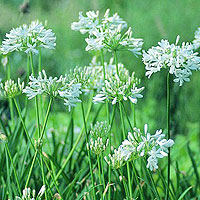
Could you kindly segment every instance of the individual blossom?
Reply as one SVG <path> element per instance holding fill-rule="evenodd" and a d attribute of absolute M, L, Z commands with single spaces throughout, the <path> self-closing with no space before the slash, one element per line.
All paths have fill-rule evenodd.
<path fill-rule="evenodd" d="M 64 101 L 64 105 L 68 106 L 70 112 L 72 106 L 73 107 L 77 105 L 75 104 L 82 101 L 79 98 L 79 97 L 81 93 L 81 84 L 79 83 L 73 83 L 73 81 L 69 82 L 67 81 L 66 77 L 60 76 L 59 78 L 55 77 L 47 77 L 46 73 L 43 69 L 42 72 L 39 72 L 39 75 L 36 79 L 32 74 L 29 78 L 30 80 L 28 84 L 28 86 L 22 91 L 27 95 L 28 99 L 31 99 L 35 97 L 35 96 L 45 94 L 51 96 L 52 98 L 56 98 L 63 99 Z"/>
<path fill-rule="evenodd" d="M 194 47 L 194 49 L 198 49 L 200 46 L 200 26 L 195 32 L 193 43 Z"/>
<path fill-rule="evenodd" d="M 175 142 L 171 139 L 167 140 L 162 132 L 162 130 L 158 130 L 154 133 L 156 134 L 151 134 L 148 132 L 148 128 L 147 124 L 145 124 L 143 133 L 139 130 L 141 129 L 134 128 L 134 133 L 128 133 L 128 137 L 125 141 L 124 140 L 120 146 L 121 150 L 121 154 L 124 160 L 127 161 L 136 159 L 140 157 L 147 157 L 147 166 L 151 171 L 157 169 L 158 167 L 158 159 L 165 157 L 168 155 L 168 148 L 172 147 L 174 143 Z"/>
<path fill-rule="evenodd" d="M 23 191 L 22 197 L 20 197 L 16 196 L 15 199 L 18 200 L 34 200 L 38 199 L 36 200 L 41 200 L 41 196 L 42 197 L 44 193 L 46 188 L 45 189 L 45 185 L 43 185 L 37 195 L 36 196 L 36 191 L 34 189 L 32 190 L 29 188 L 25 188 Z"/>
<path fill-rule="evenodd" d="M 21 94 L 24 88 L 24 82 L 22 82 L 21 84 L 20 79 L 19 77 L 17 82 L 14 82 L 16 81 L 9 79 L 11 80 L 8 80 L 4 83 L 0 82 L 0 96 L 4 98 L 13 98 Z"/>
<path fill-rule="evenodd" d="M 39 48 L 54 49 L 56 45 L 56 38 L 54 33 L 53 33 L 51 29 L 46 29 L 42 24 L 42 23 L 37 20 L 38 21 L 32 21 L 30 25 L 25 24 L 19 27 L 15 28 L 13 28 L 10 32 L 6 34 L 6 38 L 4 39 L 0 48 L 0 50 L 3 54 L 7 54 L 14 51 L 22 51 L 28 54 L 28 53 L 32 53 L 37 54 Z"/>
<path fill-rule="evenodd" d="M 177 36 L 176 43 L 174 44 L 170 44 L 169 41 L 165 40 L 160 40 L 162 41 L 158 43 L 158 46 L 150 48 L 147 52 L 143 51 L 143 61 L 145 65 L 146 73 L 146 77 L 147 75 L 149 79 L 150 78 L 152 74 L 161 71 L 161 69 L 166 69 L 170 72 L 169 73 L 174 75 L 175 77 L 174 82 L 179 82 L 179 85 L 182 86 L 184 82 L 189 82 L 193 70 L 198 70 L 200 67 L 200 57 L 198 57 L 198 53 L 196 52 L 195 54 L 194 49 L 192 44 L 183 42 L 181 46 L 178 46 L 179 36 Z"/>
<path fill-rule="evenodd" d="M 111 101 L 113 105 L 117 103 L 117 102 L 130 100 L 133 104 L 136 104 L 138 99 L 138 98 L 142 98 L 144 96 L 140 93 L 144 90 L 144 87 L 138 88 L 137 85 L 139 84 L 139 80 L 136 78 L 135 77 L 133 72 L 132 75 L 126 74 L 126 76 L 119 76 L 123 78 L 119 78 L 118 74 L 107 76 L 105 82 L 105 86 L 103 86 L 101 91 L 93 98 L 93 102 L 96 103 L 103 103 L 106 99 L 111 100 Z"/>
<path fill-rule="evenodd" d="M 98 122 L 98 120 L 95 125 L 92 125 L 91 123 L 90 138 L 91 136 L 89 143 L 87 143 L 87 148 L 91 150 L 91 151 L 97 155 L 101 154 L 104 150 L 105 151 L 108 145 L 109 139 L 108 141 L 108 136 L 110 133 L 110 125 L 108 125 L 106 121 L 102 122 Z"/>

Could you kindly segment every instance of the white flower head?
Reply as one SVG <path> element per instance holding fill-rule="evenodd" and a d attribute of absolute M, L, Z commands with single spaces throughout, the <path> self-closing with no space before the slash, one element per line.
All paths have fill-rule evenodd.
<path fill-rule="evenodd" d="M 56 45 L 55 40 L 56 42 L 56 38 L 55 35 L 52 31 L 51 29 L 46 29 L 42 24 L 42 23 L 37 20 L 38 21 L 32 21 L 30 25 L 29 26 L 25 25 L 25 24 L 19 27 L 15 28 L 13 28 L 10 32 L 6 34 L 6 38 L 2 43 L 0 50 L 3 54 L 7 54 L 14 51 L 22 51 L 26 53 L 30 53 L 31 52 L 35 54 L 37 54 L 39 48 L 54 49 Z"/>
<path fill-rule="evenodd" d="M 102 121 L 102 122 L 97 121 L 94 125 L 92 124 L 91 123 L 90 137 L 91 137 L 90 141 L 87 145 L 87 148 L 91 150 L 92 152 L 96 154 L 101 154 L 104 150 L 105 152 L 107 145 L 108 147 L 109 139 L 108 141 L 108 136 L 110 133 L 110 125 L 108 125 L 106 121 Z"/>
<path fill-rule="evenodd" d="M 141 39 L 136 39 L 132 37 L 132 32 L 130 27 L 126 32 L 123 29 L 127 27 L 127 23 L 116 13 L 114 15 L 110 16 L 110 9 L 107 9 L 102 19 L 99 18 L 99 11 L 95 12 L 96 11 L 92 11 L 86 12 L 86 16 L 83 16 L 82 12 L 79 13 L 79 22 L 73 22 L 71 26 L 72 30 L 79 31 L 83 34 L 88 33 L 89 37 L 85 39 L 87 43 L 86 51 L 95 50 L 100 50 L 104 48 L 110 50 L 108 51 L 113 51 L 122 50 L 126 49 L 134 53 L 136 56 L 141 54 L 140 52 L 143 44 L 143 40 Z"/>
<path fill-rule="evenodd" d="M 28 99 L 31 99 L 38 95 L 40 95 L 45 94 L 50 96 L 53 98 L 57 97 L 64 100 L 64 105 L 68 106 L 70 112 L 71 108 L 71 107 L 75 107 L 77 103 L 82 101 L 78 98 L 82 92 L 81 91 L 81 83 L 73 83 L 73 81 L 69 82 L 66 77 L 60 76 L 59 78 L 55 77 L 50 77 L 48 78 L 45 71 L 44 70 L 41 72 L 39 72 L 39 75 L 36 79 L 32 74 L 29 78 L 30 80 L 28 84 L 28 85 L 23 91 L 28 97 Z"/>
<path fill-rule="evenodd" d="M 95 103 L 104 102 L 105 99 L 111 100 L 111 101 L 113 105 L 120 101 L 124 101 L 129 100 L 134 104 L 136 104 L 138 98 L 142 98 L 144 96 L 140 93 L 144 90 L 144 87 L 138 88 L 137 87 L 140 81 L 136 78 L 135 77 L 133 72 L 131 76 L 130 77 L 128 71 L 124 70 L 121 70 L 120 73 L 120 79 L 117 74 L 112 74 L 114 73 L 107 74 L 106 80 L 105 82 L 105 86 L 103 86 L 101 91 L 93 98 L 93 102 Z"/>
<path fill-rule="evenodd" d="M 113 154 L 111 155 L 110 153 L 107 157 L 105 156 L 104 158 L 105 160 L 108 164 L 109 165 L 114 169 L 116 169 L 120 168 L 125 164 L 124 157 L 122 155 L 121 147 L 117 148 L 119 149 L 115 149 Z"/>
<path fill-rule="evenodd" d="M 153 135 L 149 133 L 147 124 L 145 124 L 144 127 L 144 132 L 141 132 L 140 129 L 134 128 L 134 133 L 128 133 L 128 138 L 124 140 L 120 146 L 120 150 L 121 154 L 123 160 L 126 161 L 137 159 L 140 157 L 147 157 L 147 168 L 149 168 L 152 172 L 152 170 L 156 170 L 158 167 L 158 159 L 162 158 L 168 155 L 168 148 L 172 147 L 174 143 L 175 142 L 171 139 L 168 140 L 164 138 L 165 136 L 162 132 L 162 130 L 157 130 Z"/>
<path fill-rule="evenodd" d="M 21 94 L 23 90 L 24 86 L 24 82 L 22 82 L 21 84 L 20 79 L 19 77 L 17 82 L 14 82 L 16 81 L 9 79 L 11 80 L 8 80 L 4 83 L 3 84 L 0 80 L 0 96 L 4 98 L 13 98 Z"/>
<path fill-rule="evenodd" d="M 177 36 L 177 39 L 175 44 L 170 44 L 169 41 L 165 40 L 160 40 L 162 41 L 158 43 L 158 46 L 150 48 L 147 52 L 143 51 L 143 61 L 145 65 L 146 73 L 146 77 L 147 75 L 149 79 L 150 78 L 152 74 L 157 72 L 164 68 L 168 69 L 169 73 L 174 75 L 175 77 L 174 82 L 179 82 L 179 85 L 182 86 L 184 82 L 189 82 L 192 71 L 200 69 L 200 57 L 198 57 L 198 53 L 194 53 L 194 47 L 192 44 L 183 42 L 181 46 L 177 46 L 180 36 Z"/>

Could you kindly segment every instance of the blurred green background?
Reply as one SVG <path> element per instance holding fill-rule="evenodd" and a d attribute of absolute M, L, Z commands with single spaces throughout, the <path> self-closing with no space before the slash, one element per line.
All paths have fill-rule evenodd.
<path fill-rule="evenodd" d="M 43 52 L 42 64 L 44 69 L 51 75 L 58 75 L 66 73 L 71 67 L 88 65 L 93 55 L 85 51 L 86 43 L 84 40 L 86 36 L 71 30 L 70 26 L 72 22 L 78 21 L 78 15 L 79 11 L 100 10 L 100 14 L 103 15 L 106 9 L 110 8 L 112 13 L 118 12 L 121 17 L 133 28 L 134 36 L 144 39 L 144 49 L 146 50 L 162 39 L 167 39 L 171 42 L 175 42 L 177 34 L 181 37 L 180 41 L 192 42 L 195 30 L 200 26 L 200 0 L 102 0 L 31 0 L 27 3 L 22 0 L 0 0 L 0 40 L 3 40 L 5 33 L 9 31 L 12 27 L 16 27 L 24 23 L 30 23 L 30 21 L 38 19 L 44 23 L 46 19 L 49 27 L 56 33 L 57 41 L 56 51 Z M 119 54 L 120 60 L 131 71 L 135 71 L 137 77 L 141 78 L 141 83 L 145 86 L 144 99 L 139 101 L 137 108 L 137 120 L 140 127 L 147 122 L 153 129 L 166 128 L 166 72 L 154 74 L 149 81 L 145 76 L 145 71 L 144 66 L 141 60 L 142 57 L 136 58 L 129 52 Z M 171 106 L 172 112 L 172 135 L 185 135 L 187 136 L 195 134 L 194 140 L 199 139 L 200 125 L 200 114 L 199 110 L 200 100 L 200 76 L 199 72 L 195 72 L 191 78 L 190 82 L 184 84 L 181 88 L 176 84 L 172 84 L 172 102 Z M 14 53 L 11 58 L 12 77 L 15 78 L 21 75 L 26 65 L 26 57 L 24 54 Z M 1 64 L 0 71 L 0 77 L 4 77 L 4 70 Z"/>

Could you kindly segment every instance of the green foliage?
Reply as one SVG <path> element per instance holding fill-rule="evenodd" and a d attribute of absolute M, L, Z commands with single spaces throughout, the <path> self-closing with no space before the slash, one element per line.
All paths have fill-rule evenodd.
<path fill-rule="evenodd" d="M 38 150 L 33 168 L 32 164 L 35 153 L 27 136 L 21 119 L 16 108 L 14 106 L 14 124 L 11 120 L 7 101 L 0 100 L 0 133 L 6 135 L 8 142 L 0 141 L 0 180 L 0 199 L 5 200 L 9 199 L 14 200 L 14 196 L 19 196 L 27 182 L 27 178 L 32 167 L 32 172 L 28 185 L 38 192 L 44 183 L 47 187 L 45 199 L 92 199 L 92 192 L 94 188 L 97 193 L 97 200 L 104 191 L 106 197 L 109 189 L 100 184 L 101 174 L 99 177 L 97 159 L 96 155 L 91 154 L 91 158 L 94 175 L 95 186 L 92 185 L 87 153 L 83 122 L 81 114 L 81 106 L 79 105 L 69 114 L 67 109 L 56 100 L 51 108 L 47 126 L 44 132 L 43 148 Z M 47 18 L 48 24 L 56 34 L 57 40 L 56 51 L 42 51 L 42 66 L 51 76 L 63 74 L 76 66 L 83 66 L 88 64 L 93 56 L 83 50 L 86 46 L 83 36 L 71 30 L 70 26 L 72 22 L 77 20 L 77 15 L 80 10 L 84 11 L 92 9 L 98 9 L 103 12 L 109 7 L 112 13 L 118 12 L 122 18 L 127 20 L 128 24 L 133 27 L 136 37 L 144 38 L 144 50 L 148 48 L 164 38 L 174 41 L 179 33 L 182 41 L 193 41 L 194 33 L 199 24 L 200 13 L 198 9 L 200 5 L 199 0 L 179 0 L 175 1 L 169 0 L 164 1 L 154 0 L 149 1 L 133 0 L 110 0 L 90 1 L 86 0 L 66 1 L 62 0 L 30 1 L 29 13 L 19 13 L 19 7 L 24 1 L 9 0 L 11 1 L 0 0 L 0 7 L 1 18 L 0 23 L 0 37 L 2 41 L 4 36 L 10 29 L 24 23 L 28 23 L 32 20 L 38 19 L 44 22 Z M 172 137 L 176 141 L 171 153 L 171 168 L 170 199 L 192 199 L 199 198 L 200 188 L 200 159 L 198 155 L 200 148 L 199 139 L 200 135 L 199 112 L 199 87 L 200 83 L 199 72 L 195 72 L 192 77 L 190 83 L 186 83 L 182 88 L 172 84 L 171 107 L 172 117 L 171 121 L 172 131 Z M 138 102 L 136 109 L 137 121 L 137 127 L 142 128 L 143 124 L 148 122 L 152 130 L 162 128 L 166 134 L 166 82 L 167 74 L 155 74 L 151 81 L 144 77 L 145 70 L 140 57 L 136 59 L 129 53 L 120 53 L 119 58 L 131 72 L 135 71 L 145 88 L 143 100 Z M 129 180 L 125 179 L 128 175 L 125 165 L 121 171 L 113 170 L 111 186 L 112 199 L 125 199 L 130 184 L 133 189 L 133 199 L 162 199 L 166 196 L 167 178 L 167 158 L 162 161 L 158 172 L 150 173 L 146 168 L 143 160 L 135 161 L 130 165 L 130 175 L 137 178 Z M 39 132 L 36 118 L 34 101 L 30 101 L 24 109 L 25 98 L 23 94 L 17 101 L 21 109 L 22 118 L 25 122 L 28 133 L 33 143 L 38 137 Z M 106 119 L 106 110 L 104 105 L 90 105 L 91 97 L 84 96 L 84 106 L 86 117 L 86 125 L 89 133 L 90 124 Z M 11 76 L 14 80 L 19 77 L 26 82 L 26 57 L 21 53 L 13 53 L 10 57 Z M 113 147 L 118 147 L 122 140 L 122 126 L 120 116 L 120 112 L 117 108 L 115 115 L 111 132 L 113 136 Z M 124 126 L 125 132 L 132 131 L 130 124 L 134 124 L 134 114 L 130 105 L 126 103 L 122 107 L 126 109 L 128 118 L 124 116 Z M 43 127 L 49 98 L 42 96 L 39 101 L 44 102 L 40 108 L 40 126 Z M 107 163 L 103 161 L 103 169 L 105 173 L 106 185 L 109 181 Z M 6 70 L 0 63 L 0 77 L 6 79 Z M 34 57 L 34 65 L 38 65 L 37 57 Z M 109 60 L 107 55 L 104 60 Z M 111 104 L 109 108 L 111 114 Z M 76 149 L 73 144 L 77 144 Z"/>

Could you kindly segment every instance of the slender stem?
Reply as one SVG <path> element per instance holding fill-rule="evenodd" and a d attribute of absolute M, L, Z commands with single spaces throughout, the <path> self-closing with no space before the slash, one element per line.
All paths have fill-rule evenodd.
<path fill-rule="evenodd" d="M 93 189 L 93 198 L 96 200 L 95 190 L 94 179 L 92 170 L 92 166 L 90 152 L 88 148 L 87 147 L 88 158 L 90 171 L 92 183 Z M 81 103 L 81 107 L 83 120 L 85 132 L 86 138 L 86 142 L 88 145 L 88 136 L 86 123 L 84 109 L 83 104 L 83 100 Z"/>
<path fill-rule="evenodd" d="M 33 60 L 32 52 L 30 52 L 29 57 L 30 55 L 30 60 L 31 66 L 32 74 L 35 75 L 34 71 L 34 67 Z"/>
<path fill-rule="evenodd" d="M 28 131 L 25 125 L 24 119 L 23 119 L 20 108 L 15 98 L 13 98 L 17 111 L 19 116 L 24 129 L 25 133 L 29 140 L 34 150 L 36 151 L 35 147 L 28 133 Z"/>
<path fill-rule="evenodd" d="M 74 124 L 73 113 L 74 109 L 72 109 L 71 112 L 71 117 L 70 122 L 71 122 L 69 126 L 71 125 L 71 132 L 72 130 L 71 134 L 70 149 L 74 148 L 73 147 L 74 135 Z M 72 158 L 71 156 L 69 163 L 69 171 L 71 171 Z"/>
<path fill-rule="evenodd" d="M 106 72 L 104 62 L 104 56 L 102 48 L 101 51 L 101 63 L 103 67 L 104 81 L 105 84 L 106 76 Z"/>
<path fill-rule="evenodd" d="M 27 80 L 27 84 L 28 83 L 30 74 L 30 58 L 28 53 L 27 56 L 27 78 L 26 76 Z"/>
<path fill-rule="evenodd" d="M 101 173 L 100 159 L 99 155 L 97 155 L 97 159 L 98 169 L 99 180 L 100 186 L 102 186 Z M 102 194 L 101 199 L 103 199 L 103 195 Z"/>
<path fill-rule="evenodd" d="M 132 191 L 131 182 L 130 171 L 129 164 L 127 161 L 127 167 L 128 181 L 130 196 L 131 199 L 132 197 Z M 122 124 L 123 130 L 123 139 L 125 139 L 125 126 L 123 117 L 122 108 L 121 102 L 119 102 L 120 116 Z"/>
<path fill-rule="evenodd" d="M 150 178 L 152 186 L 153 186 L 154 192 L 158 200 L 162 199 L 160 197 L 157 189 L 153 178 L 151 173 L 147 167 L 146 168 L 146 163 L 144 159 L 142 157 L 141 162 L 142 160 L 142 165 L 145 171 L 146 175 Z"/>
<path fill-rule="evenodd" d="M 42 175 L 43 185 L 47 185 L 45 183 L 45 178 L 44 169 L 42 156 L 40 154 L 40 160 Z M 47 191 L 45 188 L 45 199 L 47 199 Z"/>
<path fill-rule="evenodd" d="M 102 172 L 103 182 L 104 192 L 106 187 L 105 181 L 104 172 L 103 158 L 102 152 L 100 156 L 101 158 L 101 168 Z"/>
<path fill-rule="evenodd" d="M 29 171 L 28 177 L 25 185 L 25 188 L 27 188 L 31 175 L 34 164 L 37 156 L 37 151 L 36 149 L 33 159 L 30 170 Z"/>
<path fill-rule="evenodd" d="M 137 175 L 135 165 L 134 167 L 134 162 L 132 162 L 132 166 L 135 177 L 137 185 L 138 185 L 140 194 L 141 200 L 144 200 L 144 197 L 140 183 Z"/>
<path fill-rule="evenodd" d="M 103 50 L 101 50 L 101 63 L 103 67 L 104 79 L 104 83 L 105 85 L 106 75 L 106 71 L 104 61 L 104 57 Z M 106 99 L 106 112 L 107 118 L 107 122 L 110 126 L 109 108 L 108 99 L 107 101 Z M 111 166 L 109 165 L 108 179 L 109 185 L 111 182 Z M 109 154 L 111 154 L 111 131 L 109 134 Z M 111 187 L 109 187 L 108 192 L 108 199 L 110 200 L 111 198 Z"/>
<path fill-rule="evenodd" d="M 9 150 L 7 142 L 6 144 L 5 142 L 5 146 L 10 159 L 12 166 L 13 166 L 14 174 L 16 181 L 20 196 L 22 195 L 21 192 L 21 191 L 18 178 L 17 176 L 16 169 L 14 165 L 14 164 L 11 154 Z"/>
<path fill-rule="evenodd" d="M 42 68 L 41 70 L 41 48 L 39 48 L 39 52 L 38 65 L 38 73 L 41 72 Z"/>
<path fill-rule="evenodd" d="M 27 70 L 26 81 L 28 85 L 30 73 L 30 61 L 29 54 L 27 54 Z M 28 100 L 28 97 L 26 95 L 25 99 L 26 97 L 25 103 L 25 107 L 27 111 Z"/>
<path fill-rule="evenodd" d="M 114 51 L 114 56 L 116 68 L 117 75 L 119 76 L 118 62 L 117 51 Z"/>
<path fill-rule="evenodd" d="M 43 126 L 41 133 L 40 139 L 42 140 L 42 139 L 44 135 L 47 123 L 50 112 L 51 106 L 53 102 L 53 97 L 51 97 L 49 103 L 46 114 Z"/>
<path fill-rule="evenodd" d="M 133 126 L 136 127 L 137 126 L 136 123 L 136 112 L 135 105 L 133 104 L 131 104 L 133 112 L 133 122 L 134 122 Z"/>
<path fill-rule="evenodd" d="M 170 73 L 168 73 L 167 76 L 167 138 L 169 141 L 170 137 Z M 168 163 L 167 178 L 167 193 L 166 198 L 167 200 L 169 199 L 169 195 L 170 179 L 170 161 L 171 163 L 170 158 L 170 148 L 167 150 L 169 151 L 168 156 Z"/>
<path fill-rule="evenodd" d="M 40 124 L 39 109 L 38 102 L 38 98 L 36 95 L 35 100 L 36 113 L 37 121 L 38 135 L 38 139 L 41 135 Z"/>
<path fill-rule="evenodd" d="M 9 161 L 7 150 L 6 152 L 6 166 L 7 170 L 6 168 L 7 175 L 6 179 L 7 183 L 7 187 L 9 188 L 9 195 L 10 199 L 13 199 L 13 194 L 11 186 L 10 176 L 10 172 Z"/>
<path fill-rule="evenodd" d="M 57 174 L 55 178 L 55 180 L 57 180 L 61 174 L 67 164 L 72 156 L 74 151 L 75 151 L 76 148 L 80 140 L 81 139 L 84 132 L 84 126 L 83 126 L 78 137 L 75 142 L 73 147 L 67 157 L 61 168 Z M 86 117 L 86 121 L 88 120 L 90 112 L 91 112 L 92 104 L 93 93 L 91 96 L 90 103 L 88 107 L 88 111 Z M 50 187 L 54 186 L 52 185 L 52 183 Z"/>
<path fill-rule="evenodd" d="M 128 196 L 128 190 L 126 182 L 125 182 L 123 174 L 122 169 L 119 169 L 120 174 L 122 179 L 122 181 L 124 188 L 126 196 L 127 198 Z"/>
<path fill-rule="evenodd" d="M 21 113 L 21 112 L 15 98 L 14 99 L 14 100 L 18 113 L 22 123 L 24 129 L 27 136 L 30 141 L 33 148 L 34 148 L 35 152 L 31 167 L 29 173 L 28 178 L 26 183 L 26 187 L 25 188 L 29 185 L 28 184 L 31 174 L 33 168 L 37 155 L 38 152 L 35 147 L 29 135 L 26 127 L 22 116 Z M 45 119 L 43 127 L 40 138 L 38 139 L 41 141 L 43 137 L 45 130 L 49 115 L 51 106 L 53 101 L 53 98 L 51 98 L 49 102 L 49 103 Z"/>
<path fill-rule="evenodd" d="M 9 98 L 8 101 L 9 101 L 9 105 L 11 117 L 12 127 L 14 124 L 14 116 L 13 103 L 11 98 Z M 11 76 L 10 75 L 10 65 L 8 60 L 7 67 L 7 80 L 10 80 Z"/>

